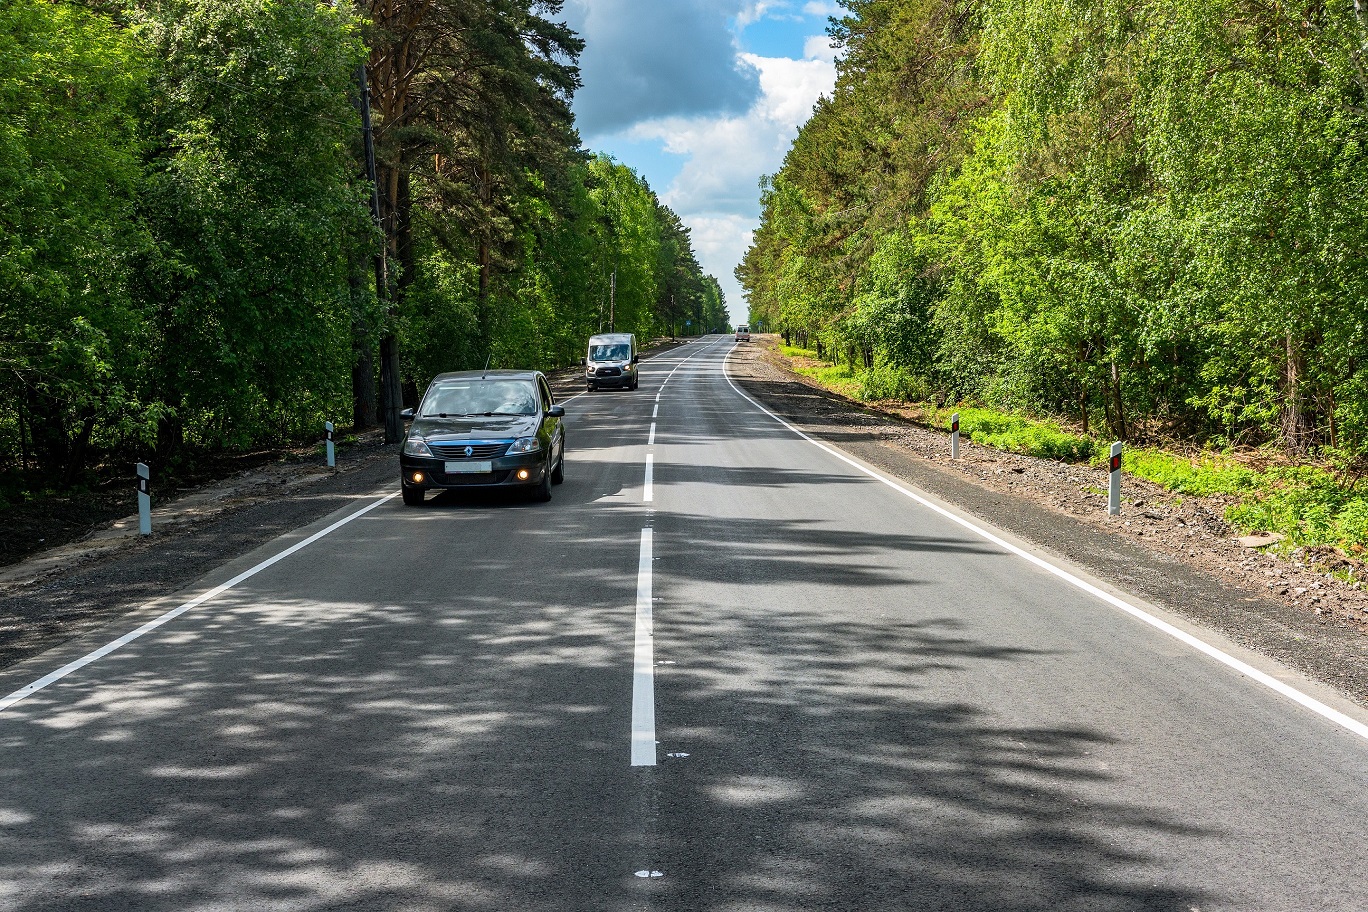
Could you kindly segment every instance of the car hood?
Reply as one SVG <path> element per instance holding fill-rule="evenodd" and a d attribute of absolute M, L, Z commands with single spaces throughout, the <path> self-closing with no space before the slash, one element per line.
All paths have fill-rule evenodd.
<path fill-rule="evenodd" d="M 489 417 L 444 418 L 419 418 L 414 420 L 411 426 L 411 432 L 419 434 L 429 441 L 437 442 L 476 439 L 501 439 L 535 435 L 539 424 L 537 416 L 493 416 Z"/>

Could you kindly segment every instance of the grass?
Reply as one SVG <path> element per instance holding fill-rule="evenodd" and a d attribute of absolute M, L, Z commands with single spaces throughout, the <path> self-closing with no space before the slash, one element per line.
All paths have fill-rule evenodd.
<path fill-rule="evenodd" d="M 1069 432 L 1054 423 L 981 407 L 961 407 L 955 410 L 959 412 L 961 434 L 976 443 L 1016 453 L 1069 462 L 1077 462 L 1091 459 L 1097 446 L 1090 438 Z M 949 432 L 952 413 L 949 409 L 940 409 L 932 420 L 935 425 Z"/>
<path fill-rule="evenodd" d="M 1233 499 L 1225 508 L 1225 519 L 1240 532 L 1271 531 L 1286 535 L 1288 548 L 1332 546 L 1352 555 L 1368 558 L 1368 496 L 1327 468 L 1315 465 L 1279 466 L 1255 471 L 1227 453 L 1208 451 L 1191 457 L 1158 448 L 1127 448 L 1123 454 L 1123 471 L 1179 495 Z M 949 432 L 952 412 L 959 411 L 962 435 L 978 444 L 1030 456 L 1068 462 L 1105 464 L 1110 444 L 1074 432 L 1055 422 L 977 406 L 939 408 L 925 403 L 922 410 L 930 426 Z M 784 346 L 780 352 L 791 361 L 792 369 L 832 391 L 853 399 L 896 398 L 872 394 L 867 374 L 820 360 L 814 351 Z"/>

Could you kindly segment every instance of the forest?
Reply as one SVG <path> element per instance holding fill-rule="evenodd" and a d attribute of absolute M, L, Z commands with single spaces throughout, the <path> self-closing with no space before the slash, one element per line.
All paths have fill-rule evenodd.
<path fill-rule="evenodd" d="M 481 366 L 553 368 L 576 363 L 588 335 L 610 325 L 648 338 L 693 327 L 726 328 L 721 287 L 700 269 L 686 228 L 634 170 L 583 148 L 571 111 L 582 41 L 559 20 L 560 0 L 84 0 L 0 1 L 0 438 L 0 505 L 86 485 L 104 466 L 124 474 L 135 457 L 167 466 L 215 453 L 317 438 L 324 419 L 355 428 L 383 425 L 391 442 L 401 434 L 399 410 L 437 372 Z"/>
<path fill-rule="evenodd" d="M 796 138 L 780 170 L 762 182 L 763 222 L 737 274 L 749 296 L 751 320 L 859 376 L 864 397 L 982 406 L 1059 420 L 1096 438 L 1148 443 L 1168 441 L 1215 450 L 1261 448 L 1281 459 L 1328 458 L 1360 477 L 1368 455 L 1368 3 L 1353 0 L 849 0 L 829 31 L 839 51 L 837 84 Z"/>

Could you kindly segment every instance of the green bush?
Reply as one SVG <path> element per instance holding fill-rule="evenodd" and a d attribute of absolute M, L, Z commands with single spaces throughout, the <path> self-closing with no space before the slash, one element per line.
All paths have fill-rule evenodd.
<path fill-rule="evenodd" d="M 1204 496 L 1216 494 L 1238 494 L 1255 488 L 1259 482 L 1259 474 L 1231 460 L 1214 453 L 1204 453 L 1194 459 L 1154 449 L 1126 449 L 1123 454 L 1123 469 L 1129 474 L 1155 483 L 1177 493 Z M 1099 460 L 1106 460 L 1106 452 L 1099 452 Z"/>
<path fill-rule="evenodd" d="M 981 408 L 960 408 L 961 433 L 976 443 L 1022 454 L 1071 462 L 1085 461 L 1093 456 L 1096 446 L 1090 438 L 1065 431 L 1053 423 Z M 950 417 L 942 411 L 938 423 L 949 429 Z"/>

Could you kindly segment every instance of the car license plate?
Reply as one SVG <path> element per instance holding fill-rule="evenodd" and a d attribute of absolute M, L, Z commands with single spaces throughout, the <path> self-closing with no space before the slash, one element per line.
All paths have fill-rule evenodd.
<path fill-rule="evenodd" d="M 492 461 L 446 461 L 445 466 L 445 474 L 479 474 L 492 472 Z"/>

